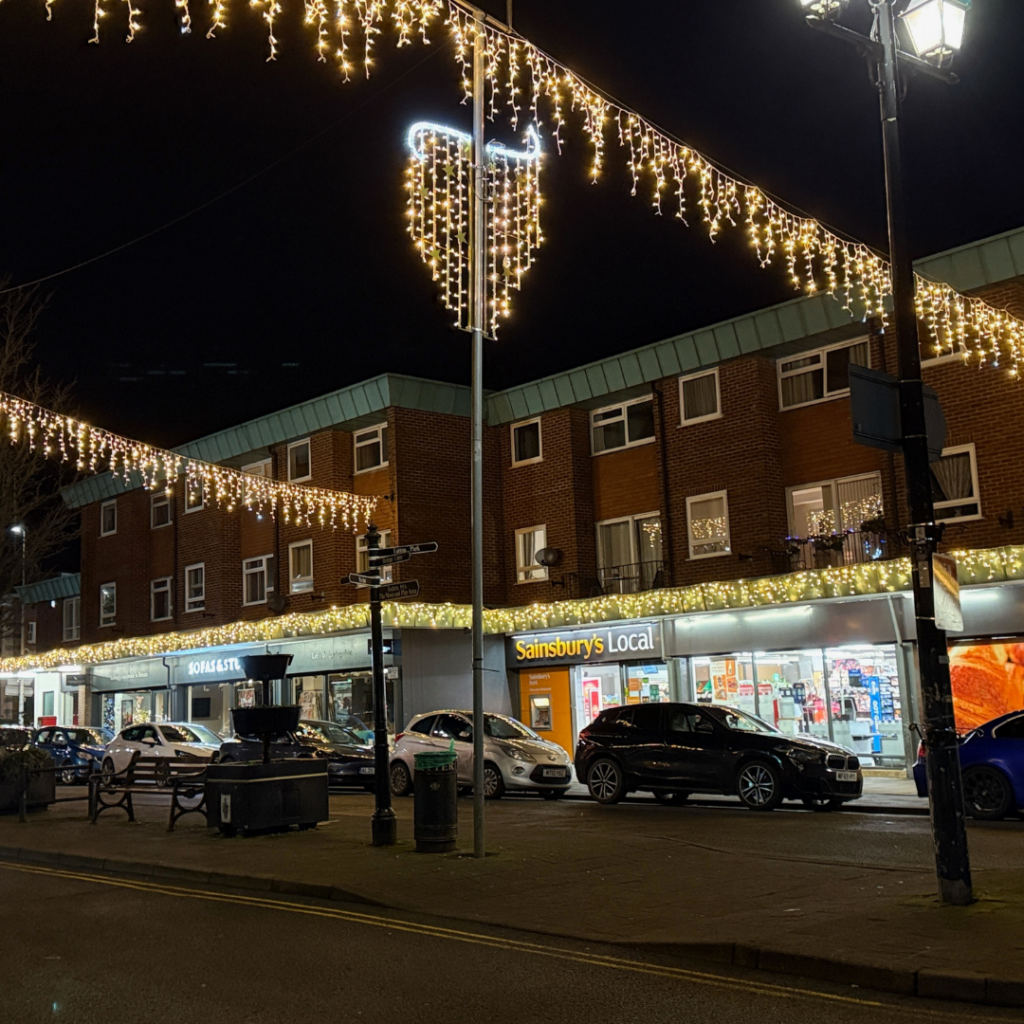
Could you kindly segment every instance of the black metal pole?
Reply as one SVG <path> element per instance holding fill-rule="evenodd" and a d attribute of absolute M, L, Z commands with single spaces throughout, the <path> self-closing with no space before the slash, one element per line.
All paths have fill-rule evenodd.
<path fill-rule="evenodd" d="M 397 843 L 397 821 L 392 807 L 391 798 L 385 686 L 383 659 L 383 644 L 381 614 L 381 602 L 377 585 L 370 588 L 371 642 L 374 719 L 375 784 L 375 808 L 372 818 L 372 846 L 391 846 Z M 379 532 L 371 521 L 366 537 L 366 545 L 368 556 L 379 548 Z M 380 578 L 380 569 L 371 567 L 365 575 Z"/>
<path fill-rule="evenodd" d="M 913 268 L 909 251 L 903 190 L 900 139 L 901 88 L 894 5 L 900 0 L 883 0 L 875 5 L 883 54 L 879 69 L 892 275 L 893 317 L 898 353 L 905 475 L 911 523 L 908 531 L 913 569 L 913 584 L 930 809 L 939 892 L 942 902 L 965 906 L 973 902 L 957 739 L 945 632 L 935 626 L 932 559 L 941 532 L 934 520 Z"/>

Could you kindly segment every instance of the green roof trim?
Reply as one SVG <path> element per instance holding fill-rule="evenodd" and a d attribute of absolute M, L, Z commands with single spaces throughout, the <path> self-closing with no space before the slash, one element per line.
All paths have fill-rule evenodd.
<path fill-rule="evenodd" d="M 80 594 L 81 577 L 79 573 L 71 574 L 64 573 L 60 576 L 45 580 L 30 585 L 16 587 L 15 591 L 20 601 L 26 605 L 32 605 L 37 603 L 74 597 Z"/>

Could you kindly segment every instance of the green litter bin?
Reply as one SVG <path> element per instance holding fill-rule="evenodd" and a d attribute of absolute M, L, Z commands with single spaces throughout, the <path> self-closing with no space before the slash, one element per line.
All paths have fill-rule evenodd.
<path fill-rule="evenodd" d="M 457 814 L 457 757 L 454 750 L 416 754 L 414 758 L 415 773 L 414 786 L 414 831 L 417 852 L 444 853 L 454 851 L 458 835 Z"/>

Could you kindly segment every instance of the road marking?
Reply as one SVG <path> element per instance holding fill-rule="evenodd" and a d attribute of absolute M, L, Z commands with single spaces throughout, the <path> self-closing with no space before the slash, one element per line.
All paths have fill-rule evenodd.
<path fill-rule="evenodd" d="M 0 860 L 0 868 L 48 877 L 57 877 L 175 898 L 184 898 L 254 907 L 342 921 L 406 933 L 541 956 L 592 966 L 779 998 L 813 1000 L 881 1009 L 893 1009 L 897 1004 L 852 996 L 827 993 L 772 983 L 731 978 L 717 974 L 563 949 L 553 946 L 409 921 L 398 920 L 378 915 L 326 907 L 311 906 L 282 900 L 196 889 L 34 865 L 18 864 Z M 936 1019 L 955 1020 L 1002 1021 L 1006 1018 L 975 1015 L 966 1019 L 962 1011 L 958 1013 L 914 1008 L 915 1014 Z"/>

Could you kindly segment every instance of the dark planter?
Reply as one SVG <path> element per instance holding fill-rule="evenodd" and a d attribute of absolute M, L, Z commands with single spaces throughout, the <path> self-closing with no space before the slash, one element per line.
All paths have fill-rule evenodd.
<path fill-rule="evenodd" d="M 241 736 L 262 738 L 265 734 L 276 737 L 295 730 L 298 726 L 301 710 L 300 705 L 290 706 L 263 706 L 235 708 L 231 711 L 235 732 Z"/>
<path fill-rule="evenodd" d="M 52 771 L 29 776 L 27 804 L 28 809 L 44 807 L 55 802 L 55 776 Z M 20 782 L 17 778 L 0 782 L 0 813 L 17 813 L 19 809 Z"/>
<path fill-rule="evenodd" d="M 239 832 L 250 834 L 285 830 L 294 825 L 304 830 L 328 819 L 328 763 L 325 759 L 309 758 L 273 762 L 266 764 L 255 762 L 230 763 L 211 765 L 207 772 L 206 789 L 209 827 L 218 827 L 224 835 L 233 835 Z"/>

